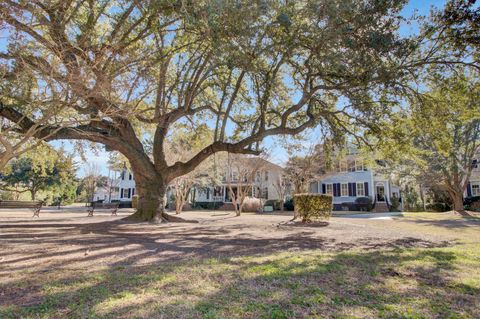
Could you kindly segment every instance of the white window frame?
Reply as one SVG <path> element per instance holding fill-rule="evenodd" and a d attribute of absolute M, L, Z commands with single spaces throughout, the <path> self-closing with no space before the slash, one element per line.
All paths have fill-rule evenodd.
<path fill-rule="evenodd" d="M 348 187 L 348 183 L 341 183 L 341 188 L 340 197 L 347 197 L 349 196 Z M 346 187 L 346 194 L 344 194 L 344 184 Z"/>
<path fill-rule="evenodd" d="M 348 172 L 348 162 L 344 160 L 343 160 L 341 161 L 340 162 L 339 167 L 340 172 Z"/>
<path fill-rule="evenodd" d="M 363 182 L 359 182 L 357 183 L 356 184 L 356 196 L 359 197 L 365 197 L 365 186 Z M 360 196 L 359 191 L 359 186 L 361 186 L 362 192 L 362 193 Z"/>
<path fill-rule="evenodd" d="M 364 161 L 362 160 L 355 160 L 355 170 L 358 171 L 364 171 L 365 165 L 364 166 Z"/>
<path fill-rule="evenodd" d="M 471 190 L 472 196 L 480 196 L 480 183 L 474 183 L 476 184 L 471 184 Z M 474 190 L 474 185 L 477 188 L 475 189 Z"/>
<path fill-rule="evenodd" d="M 327 183 L 325 187 L 326 194 L 333 196 L 333 184 L 331 183 Z M 330 187 L 330 191 L 329 189 Z"/>

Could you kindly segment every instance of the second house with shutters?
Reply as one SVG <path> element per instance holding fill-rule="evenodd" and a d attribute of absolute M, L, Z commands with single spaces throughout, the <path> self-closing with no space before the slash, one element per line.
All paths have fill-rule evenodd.
<path fill-rule="evenodd" d="M 354 211 L 363 209 L 369 202 L 375 212 L 385 212 L 397 209 L 401 209 L 402 203 L 401 195 L 399 186 L 393 184 L 389 177 L 379 173 L 368 167 L 362 159 L 354 154 L 350 154 L 344 158 L 335 165 L 335 169 L 316 181 L 310 184 L 310 191 L 316 193 L 328 194 L 333 196 L 333 202 L 334 210 Z"/>

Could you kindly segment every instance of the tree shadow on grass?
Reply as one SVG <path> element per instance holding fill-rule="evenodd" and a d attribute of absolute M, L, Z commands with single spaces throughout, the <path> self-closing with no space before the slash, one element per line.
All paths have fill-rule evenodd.
<path fill-rule="evenodd" d="M 476 227 L 480 230 L 480 218 L 473 217 L 465 217 L 461 219 L 438 220 L 426 219 L 421 219 L 409 220 L 409 222 L 425 226 L 431 226 L 440 227 L 448 229 L 460 229 L 465 228 Z"/>
<path fill-rule="evenodd" d="M 455 274 L 461 271 L 456 254 L 449 251 L 425 249 L 397 249 L 392 250 L 352 251 L 338 253 L 284 254 L 276 256 L 214 259 L 198 259 L 184 262 L 132 267 L 112 267 L 105 271 L 93 273 L 67 274 L 38 288 L 29 302 L 18 303 L 18 307 L 0 310 L 0 317 L 11 318 L 33 315 L 48 318 L 66 317 L 71 318 L 130 318 L 134 317 L 147 318 L 302 318 L 318 316 L 324 318 L 434 318 L 478 318 L 480 314 L 478 306 L 480 287 L 471 285 L 455 278 Z"/>

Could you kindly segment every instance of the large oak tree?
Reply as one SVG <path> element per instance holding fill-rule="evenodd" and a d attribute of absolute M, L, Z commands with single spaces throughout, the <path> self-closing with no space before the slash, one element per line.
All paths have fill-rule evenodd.
<path fill-rule="evenodd" d="M 233 153 L 259 154 L 262 139 L 274 135 L 294 135 L 319 124 L 327 131 L 358 132 L 360 127 L 373 130 L 391 106 L 392 96 L 404 89 L 404 80 L 426 61 L 415 59 L 418 42 L 411 39 L 403 39 L 398 35 L 399 13 L 405 1 L 391 0 L 312 0 L 298 1 L 240 0 L 236 1 L 108 0 L 4 0 L 0 9 L 1 22 L 8 32 L 8 47 L 0 55 L 4 68 L 31 68 L 38 77 L 55 83 L 55 88 L 62 91 L 70 115 L 81 123 L 61 128 L 52 123 L 42 123 L 36 138 L 82 140 L 104 144 L 108 149 L 118 151 L 128 158 L 136 180 L 139 199 L 138 209 L 134 217 L 142 220 L 159 221 L 171 218 L 164 212 L 164 195 L 166 187 L 172 180 L 191 171 L 212 154 L 222 151 Z M 187 160 L 168 164 L 165 158 L 164 142 L 172 125 L 177 122 L 208 126 L 215 132 L 207 146 Z M 1 116 L 18 126 L 18 131 L 25 133 L 37 124 L 37 113 L 25 112 L 23 105 L 3 103 L 0 109 Z M 146 140 L 153 141 L 151 149 L 146 148 Z"/>

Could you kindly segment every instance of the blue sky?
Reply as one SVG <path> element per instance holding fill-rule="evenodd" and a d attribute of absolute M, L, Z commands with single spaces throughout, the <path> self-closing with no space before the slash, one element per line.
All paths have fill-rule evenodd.
<path fill-rule="evenodd" d="M 404 7 L 402 14 L 404 16 L 411 16 L 415 12 L 420 15 L 428 15 L 432 7 L 443 7 L 446 1 L 447 0 L 412 0 Z M 265 140 L 263 144 L 270 154 L 270 157 L 273 162 L 280 164 L 284 164 L 288 157 L 287 151 L 282 147 L 280 138 L 270 137 Z M 96 162 L 102 169 L 102 174 L 107 174 L 108 170 L 106 164 L 108 157 L 108 153 L 103 151 L 95 152 L 87 149 L 86 154 L 89 162 Z M 306 139 L 307 140 L 301 143 L 306 146 L 320 142 L 320 135 L 318 127 L 305 133 Z M 418 30 L 414 24 L 409 26 L 403 26 L 400 31 L 404 35 L 408 35 L 416 32 Z M 85 164 L 78 155 L 77 160 L 79 168 L 78 175 L 82 177 L 85 173 Z M 55 146 L 64 146 L 66 150 L 74 150 L 69 142 L 62 142 L 58 141 L 51 143 Z M 0 50 L 4 50 L 6 42 L 5 40 L 6 36 L 5 34 L 0 34 Z"/>

